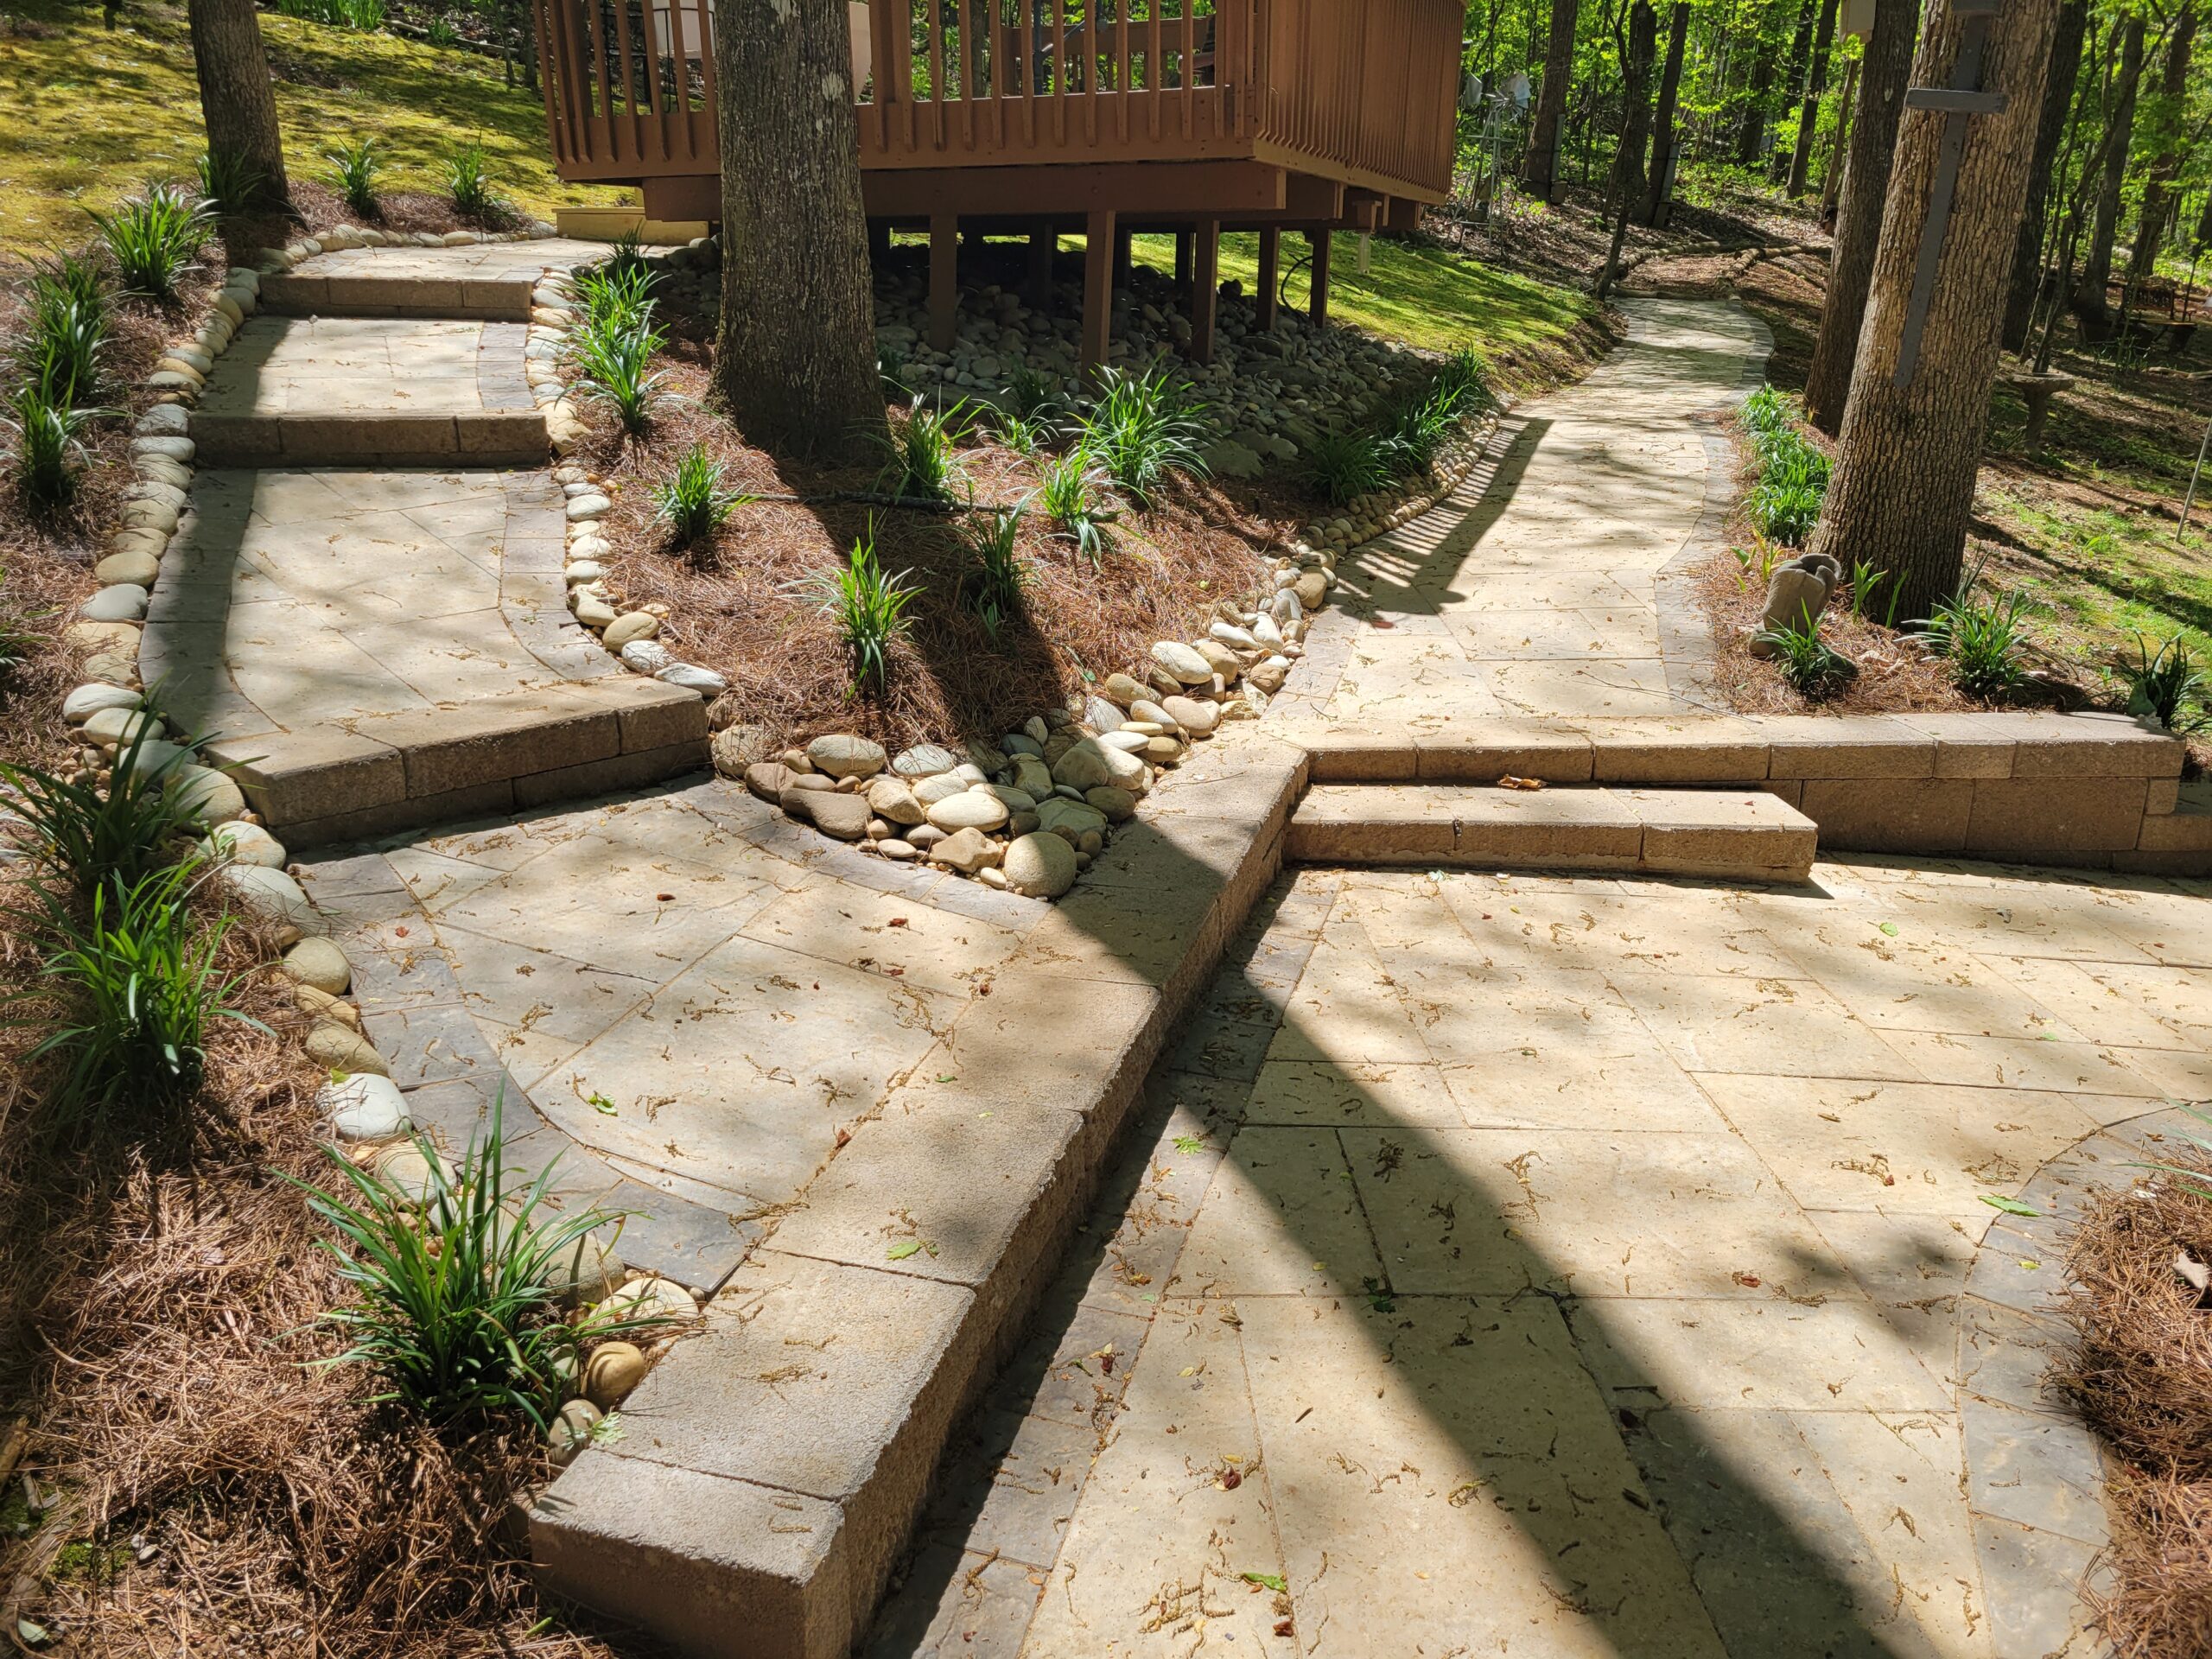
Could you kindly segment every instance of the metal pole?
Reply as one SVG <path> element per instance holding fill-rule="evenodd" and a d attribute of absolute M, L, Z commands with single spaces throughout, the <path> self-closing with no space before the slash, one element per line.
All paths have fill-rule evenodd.
<path fill-rule="evenodd" d="M 2208 446 L 2212 446 L 2212 420 L 2208 420 L 2208 425 L 2193 467 L 2191 478 L 2177 530 L 2176 538 L 2177 545 L 2182 542 L 2187 529 L 2190 512 L 2207 454 Z"/>

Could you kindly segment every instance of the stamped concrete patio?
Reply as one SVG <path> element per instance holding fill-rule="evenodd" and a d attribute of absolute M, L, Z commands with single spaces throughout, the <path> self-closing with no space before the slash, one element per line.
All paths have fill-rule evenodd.
<path fill-rule="evenodd" d="M 1872 863 L 1821 864 L 1808 887 L 1764 895 L 1668 882 L 1402 872 L 1306 873 L 1280 885 L 1151 1084 L 1127 1154 L 1020 1355 L 971 1422 L 871 1655 L 1130 1655 L 1932 1656 L 1984 1659 L 2092 1652 L 2072 1591 L 2104 1535 L 2094 1452 L 2036 1385 L 2055 1327 L 2029 1308 L 2061 1281 L 2056 1251 L 2005 1234 L 1983 1196 L 2015 1194 L 2046 1160 L 2070 1153 L 2122 1179 L 2183 1098 L 2212 1095 L 2212 898 L 2156 883 L 2081 886 L 1982 867 L 1925 870 Z M 1984 1234 L 2019 1296 L 1964 1294 Z"/>

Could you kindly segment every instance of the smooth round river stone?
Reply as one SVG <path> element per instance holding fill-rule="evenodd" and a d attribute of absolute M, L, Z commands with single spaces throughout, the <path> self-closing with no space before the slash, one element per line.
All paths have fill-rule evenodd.
<path fill-rule="evenodd" d="M 979 830 L 972 828 L 957 830 L 928 849 L 929 861 L 971 874 L 982 868 L 995 864 L 1000 855 L 999 846 Z"/>
<path fill-rule="evenodd" d="M 339 947 L 326 937 L 309 936 L 301 939 L 283 953 L 281 970 L 296 982 L 311 986 L 333 996 L 342 995 L 351 983 L 350 964 Z"/>
<path fill-rule="evenodd" d="M 88 620 L 107 622 L 136 620 L 144 616 L 149 600 L 148 589 L 143 586 L 128 583 L 118 583 L 104 588 L 82 605 L 79 614 Z"/>
<path fill-rule="evenodd" d="M 806 747 L 807 758 L 816 769 L 834 778 L 868 778 L 883 770 L 887 754 L 881 745 L 854 734 L 829 734 L 813 739 Z"/>
<path fill-rule="evenodd" d="M 80 723 L 100 711 L 112 709 L 134 709 L 141 706 L 142 694 L 121 686 L 103 683 L 93 683 L 79 686 L 67 694 L 62 707 L 64 720 Z"/>
<path fill-rule="evenodd" d="M 970 787 L 970 783 L 956 770 L 925 778 L 915 788 L 916 797 L 925 807 L 965 791 Z"/>
<path fill-rule="evenodd" d="M 1073 885 L 1077 869 L 1074 848 L 1059 836 L 1046 831 L 1027 834 L 1008 844 L 1001 868 L 1008 890 L 1025 896 L 1049 899 L 1062 895 Z"/>
<path fill-rule="evenodd" d="M 619 652 L 624 645 L 639 639 L 651 638 L 658 632 L 660 624 L 658 618 L 646 612 L 632 612 L 620 615 L 606 626 L 601 641 L 608 650 Z"/>
<path fill-rule="evenodd" d="M 952 771 L 959 763 L 959 758 L 944 747 L 933 744 L 923 744 L 912 747 L 899 753 L 891 762 L 892 770 L 901 776 L 911 779 L 925 779 Z"/>
<path fill-rule="evenodd" d="M 779 803 L 788 817 L 812 824 L 825 834 L 847 841 L 859 841 L 864 836 L 871 812 L 862 796 L 829 789 L 803 787 L 795 783 L 783 790 Z"/>
<path fill-rule="evenodd" d="M 1149 689 L 1128 675 L 1119 672 L 1108 676 L 1101 689 L 1107 698 L 1126 709 L 1135 701 L 1151 696 Z"/>
<path fill-rule="evenodd" d="M 1169 697 L 1160 705 L 1174 722 L 1193 734 L 1205 734 L 1215 729 L 1220 719 L 1219 705 L 1211 701 L 1181 697 Z"/>
<path fill-rule="evenodd" d="M 1163 640 L 1154 644 L 1151 649 L 1151 658 L 1166 671 L 1185 685 L 1205 684 L 1212 679 L 1215 669 L 1198 650 L 1182 642 Z"/>
<path fill-rule="evenodd" d="M 166 729 L 159 721 L 136 709 L 110 708 L 99 710 L 85 721 L 81 730 L 87 740 L 99 745 L 125 746 L 143 730 L 150 739 L 166 736 Z"/>
<path fill-rule="evenodd" d="M 1144 765 L 1137 757 L 1097 739 L 1086 739 L 1070 747 L 1052 770 L 1056 782 L 1082 791 L 1108 784 L 1126 788 L 1143 779 Z"/>
<path fill-rule="evenodd" d="M 409 1124 L 404 1099 L 390 1077 L 363 1072 L 350 1075 L 341 1081 L 326 1084 L 319 1092 L 318 1102 L 339 1140 L 349 1141 L 387 1140 L 407 1130 Z"/>
<path fill-rule="evenodd" d="M 143 590 L 149 589 L 158 578 L 160 561 L 150 553 L 132 550 L 112 553 L 101 559 L 94 567 L 95 578 L 105 586 L 134 585 Z"/>
<path fill-rule="evenodd" d="M 226 859 L 236 863 L 255 865 L 269 868 L 282 868 L 287 860 L 287 850 L 277 839 L 260 826 L 244 823 L 227 822 L 213 828 L 202 843 L 202 850 L 211 858 Z"/>
<path fill-rule="evenodd" d="M 302 1048 L 308 1060 L 328 1071 L 350 1076 L 359 1074 L 389 1076 L 389 1065 L 362 1034 L 336 1020 L 318 1020 L 309 1030 Z"/>
<path fill-rule="evenodd" d="M 254 865 L 232 864 L 224 867 L 220 874 L 224 883 L 247 909 L 267 918 L 305 928 L 313 919 L 312 908 L 297 882 L 283 871 Z"/>
<path fill-rule="evenodd" d="M 1006 823 L 1011 812 L 1007 804 L 993 794 L 970 790 L 931 804 L 927 810 L 928 821 L 940 829 L 956 832 L 965 830 L 988 830 Z"/>
<path fill-rule="evenodd" d="M 1104 814 L 1089 804 L 1071 802 L 1056 797 L 1041 804 L 1038 810 L 1039 830 L 1062 837 L 1072 846 L 1087 831 L 1103 831 L 1108 821 Z"/>
<path fill-rule="evenodd" d="M 1134 817 L 1136 808 L 1136 798 L 1128 791 L 1112 786 L 1101 786 L 1086 791 L 1083 798 L 1086 803 L 1097 810 L 1110 822 L 1122 822 Z"/>
<path fill-rule="evenodd" d="M 925 808 L 910 785 L 898 776 L 880 776 L 871 781 L 866 791 L 866 798 L 871 809 L 878 817 L 893 824 L 905 826 L 918 824 L 925 819 Z"/>
<path fill-rule="evenodd" d="M 168 787 L 200 823 L 215 824 L 231 822 L 241 817 L 246 810 L 245 799 L 238 784 L 225 772 L 197 765 L 187 765 L 176 769 Z"/>

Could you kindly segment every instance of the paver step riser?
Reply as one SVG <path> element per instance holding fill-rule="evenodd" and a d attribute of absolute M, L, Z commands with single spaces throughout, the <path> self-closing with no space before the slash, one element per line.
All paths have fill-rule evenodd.
<path fill-rule="evenodd" d="M 543 465 L 550 451 L 544 416 L 536 410 L 454 416 L 375 415 L 335 416 L 194 414 L 188 423 L 200 466 L 213 467 L 290 467 L 315 465 L 375 466 L 461 465 L 480 467 Z"/>
<path fill-rule="evenodd" d="M 528 321 L 531 310 L 532 285 L 529 282 L 493 279 L 450 281 L 365 276 L 305 276 L 290 275 L 264 277 L 260 291 L 260 309 L 279 316 L 386 317 Z"/>
<path fill-rule="evenodd" d="M 1324 786 L 1312 791 L 1290 825 L 1284 855 L 1294 862 L 1339 865 L 1426 865 L 1460 868 L 1638 872 L 1764 882 L 1796 882 L 1807 878 L 1818 846 L 1815 826 L 1785 803 L 1763 792 L 1610 790 L 1584 787 L 1531 791 L 1430 786 Z"/>

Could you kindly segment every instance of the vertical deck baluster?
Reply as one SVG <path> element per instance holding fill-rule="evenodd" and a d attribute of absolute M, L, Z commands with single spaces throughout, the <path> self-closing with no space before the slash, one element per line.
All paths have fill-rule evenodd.
<path fill-rule="evenodd" d="M 1039 67 L 1035 39 L 1033 0 L 1014 0 L 1020 9 L 1020 35 L 1021 61 L 1021 84 L 1024 98 L 1023 118 L 1023 137 L 1026 146 L 1033 150 L 1036 148 L 1037 81 Z"/>
<path fill-rule="evenodd" d="M 598 79 L 597 116 L 594 122 L 594 150 L 606 152 L 599 159 L 613 159 L 612 88 L 609 80 L 607 60 L 599 0 L 583 0 L 588 10 L 592 51 Z M 601 127 L 605 130 L 605 143 L 601 145 L 598 141 Z"/>
<path fill-rule="evenodd" d="M 960 124 L 964 145 L 971 152 L 975 149 L 976 111 L 976 84 L 977 56 L 974 37 L 976 15 L 983 7 L 983 0 L 952 0 L 959 29 L 959 79 L 958 89 Z"/>
<path fill-rule="evenodd" d="M 1053 43 L 1052 70 L 1054 111 L 1054 141 L 1057 146 L 1065 147 L 1067 137 L 1066 98 L 1068 71 L 1065 34 L 1065 0 L 1052 0 Z"/>
<path fill-rule="evenodd" d="M 674 156 L 673 136 L 661 82 L 661 60 L 654 29 L 654 0 L 643 0 L 639 20 L 645 83 L 658 137 L 656 160 L 664 162 Z"/>
<path fill-rule="evenodd" d="M 1192 135 L 1196 98 L 1196 12 L 1197 0 L 1180 0 L 1182 10 L 1182 41 L 1179 63 L 1178 101 L 1182 134 L 1186 139 Z"/>
<path fill-rule="evenodd" d="M 700 112 L 703 117 L 713 146 L 713 153 L 719 168 L 719 129 L 716 124 L 716 78 L 713 20 L 709 0 L 694 0 L 698 24 L 702 71 L 702 94 Z M 689 58 L 684 64 L 687 105 L 689 95 Z M 696 123 L 696 119 L 687 108 L 687 121 Z"/>
<path fill-rule="evenodd" d="M 945 125 L 943 37 L 943 0 L 924 0 L 926 17 L 927 44 L 930 69 L 930 95 L 931 112 L 928 130 L 931 137 L 931 147 L 941 151 L 945 147 L 948 137 Z"/>
<path fill-rule="evenodd" d="M 1149 135 L 1156 142 L 1161 135 L 1161 103 L 1166 95 L 1166 85 L 1162 61 L 1162 22 L 1160 8 L 1165 0 L 1147 0 L 1147 38 L 1143 59 Z"/>
<path fill-rule="evenodd" d="M 615 0 L 616 48 L 622 92 L 623 121 L 628 130 L 629 160 L 641 159 L 643 144 L 642 119 L 636 105 L 636 61 L 632 45 L 629 25 L 629 0 Z M 613 108 L 610 100 L 609 110 L 610 127 L 617 136 L 617 148 L 620 151 L 621 129 L 613 127 Z"/>
<path fill-rule="evenodd" d="M 1125 148 L 1129 136 L 1128 114 L 1131 87 L 1131 0 L 1119 0 L 1116 7 L 1115 53 L 1116 134 Z M 1156 7 L 1159 0 L 1147 0 L 1148 7 Z"/>

